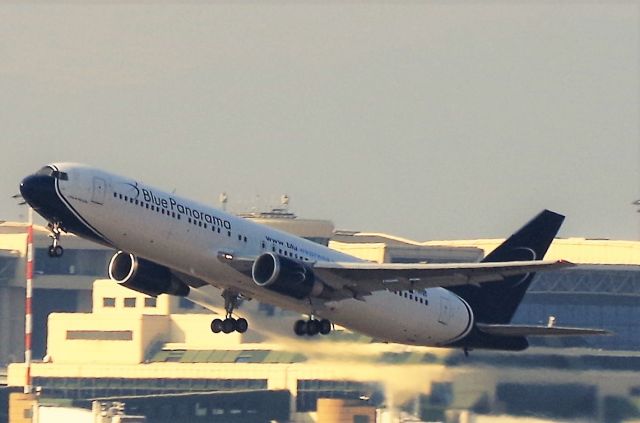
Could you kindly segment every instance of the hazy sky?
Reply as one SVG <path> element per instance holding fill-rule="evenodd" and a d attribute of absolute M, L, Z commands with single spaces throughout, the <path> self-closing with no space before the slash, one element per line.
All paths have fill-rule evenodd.
<path fill-rule="evenodd" d="M 640 238 L 640 215 L 630 203 L 640 197 L 640 12 L 639 3 L 556 3 L 531 1 L 382 4 L 257 4 L 0 5 L 0 138 L 3 176 L 0 180 L 0 219 L 16 219 L 22 212 L 12 199 L 21 178 L 50 161 L 79 161 L 124 174 L 215 205 L 220 192 L 227 191 L 232 210 L 276 205 L 281 193 L 290 195 L 292 208 L 303 217 L 332 219 L 338 228 L 382 231 L 421 240 L 505 236 L 544 207 L 569 216 L 560 235 L 636 239 Z"/>

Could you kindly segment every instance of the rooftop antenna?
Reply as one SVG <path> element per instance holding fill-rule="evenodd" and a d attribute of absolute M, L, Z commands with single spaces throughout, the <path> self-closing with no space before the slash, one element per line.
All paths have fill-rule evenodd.
<path fill-rule="evenodd" d="M 633 205 L 638 206 L 640 206 L 640 199 L 635 201 L 631 204 Z M 639 227 L 639 240 L 640 238 L 640 225 Z M 637 208 L 637 212 L 640 213 L 640 207 L 638 210 Z"/>
<path fill-rule="evenodd" d="M 289 205 L 290 199 L 288 195 L 287 194 L 283 194 L 280 199 L 282 207 L 286 210 L 287 210 Z"/>
<path fill-rule="evenodd" d="M 227 204 L 228 200 L 228 196 L 227 196 L 226 192 L 222 192 L 219 196 L 219 200 L 221 207 L 223 211 L 226 211 Z"/>

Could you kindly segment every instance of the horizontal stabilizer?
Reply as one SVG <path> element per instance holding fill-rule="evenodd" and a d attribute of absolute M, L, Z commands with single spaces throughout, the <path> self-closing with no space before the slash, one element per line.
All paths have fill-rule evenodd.
<path fill-rule="evenodd" d="M 477 328 L 484 333 L 499 336 L 574 336 L 597 335 L 612 335 L 612 332 L 606 330 L 585 328 L 546 326 L 512 325 L 510 324 L 489 324 L 477 323 Z"/>

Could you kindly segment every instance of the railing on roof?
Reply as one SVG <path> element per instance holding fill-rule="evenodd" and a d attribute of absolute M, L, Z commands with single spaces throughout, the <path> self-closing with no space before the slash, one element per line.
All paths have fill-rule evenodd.
<path fill-rule="evenodd" d="M 640 296 L 640 271 L 626 270 L 614 270 L 572 269 L 538 274 L 534 280 L 528 292 L 537 294 L 548 293 L 561 294 L 565 293 L 578 294 L 590 294 L 624 296 Z"/>

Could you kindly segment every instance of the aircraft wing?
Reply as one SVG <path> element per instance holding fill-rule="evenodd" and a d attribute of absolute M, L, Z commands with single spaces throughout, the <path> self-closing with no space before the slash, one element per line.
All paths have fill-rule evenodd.
<path fill-rule="evenodd" d="M 477 323 L 476 325 L 480 331 L 488 334 L 500 336 L 571 336 L 594 335 L 612 335 L 612 332 L 600 329 L 581 328 L 569 327 L 543 326 L 514 325 L 508 324 L 491 324 Z"/>
<path fill-rule="evenodd" d="M 342 291 L 356 298 L 369 295 L 373 292 L 383 290 L 417 290 L 438 287 L 448 287 L 464 285 L 478 285 L 482 283 L 501 281 L 508 277 L 574 266 L 572 263 L 562 260 L 556 261 L 524 261 L 434 264 L 377 263 L 361 262 L 316 262 L 313 266 L 313 273 L 327 285 L 334 289 L 338 295 Z"/>

